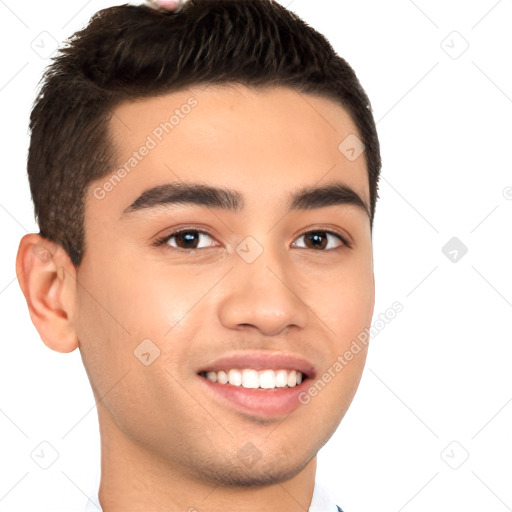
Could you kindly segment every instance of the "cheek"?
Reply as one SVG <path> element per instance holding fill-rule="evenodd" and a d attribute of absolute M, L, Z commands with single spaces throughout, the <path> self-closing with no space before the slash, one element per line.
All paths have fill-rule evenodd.
<path fill-rule="evenodd" d="M 186 345 L 169 347 L 172 342 L 172 332 L 164 336 L 176 322 L 166 321 L 166 314 L 171 307 L 176 307 L 172 298 L 172 292 L 160 283 L 148 280 L 141 271 L 131 280 L 122 278 L 119 268 L 101 276 L 96 272 L 94 280 L 86 279 L 86 273 L 82 274 L 82 288 L 78 295 L 79 313 L 74 326 L 80 341 L 81 356 L 97 400 L 101 399 L 102 414 L 112 415 L 118 425 L 127 432 L 132 431 L 144 436 L 144 429 L 158 433 L 162 413 L 183 417 L 183 410 L 189 410 L 191 406 L 186 404 L 186 394 L 166 370 L 174 374 L 176 369 L 168 363 L 182 357 L 178 352 L 185 349 Z M 144 354 L 148 354 L 151 361 L 147 366 L 144 362 Z M 168 426 L 172 420 L 167 418 L 161 423 Z M 108 273 L 108 282 L 103 280 Z M 165 403 L 165 412 L 161 409 Z"/>
<path fill-rule="evenodd" d="M 100 320 L 94 316 L 99 315 L 106 333 L 110 328 L 116 329 L 122 327 L 121 331 L 130 333 L 134 340 L 140 337 L 162 336 L 182 319 L 200 298 L 201 290 L 197 280 L 189 279 L 185 271 L 177 269 L 172 273 L 138 260 L 130 262 L 120 259 L 115 262 L 104 259 L 90 262 L 81 269 L 80 279 L 83 284 L 83 300 L 79 307 L 87 316 L 92 315 L 93 321 Z"/>
<path fill-rule="evenodd" d="M 373 293 L 367 281 L 355 280 L 349 283 L 345 282 L 341 285 L 344 288 L 338 293 L 332 292 L 329 294 L 331 301 L 326 303 L 326 308 L 328 308 L 327 318 L 331 318 L 331 327 L 339 341 L 337 344 L 341 348 L 355 338 L 362 332 L 370 326 L 373 310 Z"/>
<path fill-rule="evenodd" d="M 370 326 L 373 313 L 375 291 L 374 287 L 373 272 L 371 265 L 371 260 L 354 258 L 350 265 L 341 265 L 336 269 L 322 277 L 314 287 L 310 287 L 309 296 L 310 306 L 323 322 L 329 336 L 334 339 L 337 348 L 341 349 L 355 338 L 363 331 Z"/>
<path fill-rule="evenodd" d="M 119 316 L 123 317 L 126 324 L 130 326 L 131 331 L 147 336 L 151 334 L 160 338 L 168 338 L 181 331 L 188 322 L 189 317 L 194 315 L 196 309 L 218 279 L 213 274 L 196 276 L 182 268 L 169 269 L 164 267 L 161 272 L 156 268 L 138 272 L 131 286 L 124 280 L 118 281 L 116 292 L 121 297 L 126 297 L 115 306 L 119 309 Z"/>
<path fill-rule="evenodd" d="M 374 303 L 374 284 L 371 254 L 367 252 L 367 257 L 354 258 L 346 268 L 332 277 L 331 285 L 325 295 L 321 300 L 325 308 L 325 321 L 331 330 L 331 357 L 321 377 L 327 383 L 329 400 L 336 403 L 336 410 L 340 412 L 339 422 L 348 408 L 357 390 L 365 365 L 369 341 L 368 332 L 372 319 Z"/>

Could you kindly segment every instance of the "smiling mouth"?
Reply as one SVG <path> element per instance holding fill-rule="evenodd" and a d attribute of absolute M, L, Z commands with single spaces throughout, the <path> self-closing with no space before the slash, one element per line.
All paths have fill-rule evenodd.
<path fill-rule="evenodd" d="M 214 383 L 235 386 L 247 389 L 260 389 L 267 390 L 292 388 L 299 385 L 308 378 L 305 374 L 298 370 L 290 369 L 281 369 L 277 370 L 269 369 L 258 370 L 249 368 L 244 369 L 228 369 L 216 371 L 202 371 L 197 374 Z"/>

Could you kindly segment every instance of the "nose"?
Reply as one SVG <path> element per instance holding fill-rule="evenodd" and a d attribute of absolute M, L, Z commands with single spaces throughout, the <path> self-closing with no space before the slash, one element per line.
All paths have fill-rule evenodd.
<path fill-rule="evenodd" d="M 296 284 L 301 282 L 299 275 L 294 279 L 294 269 L 283 264 L 278 257 L 272 256 L 269 251 L 265 251 L 257 260 L 249 264 L 242 260 L 235 262 L 235 268 L 228 275 L 224 284 L 225 294 L 219 305 L 219 320 L 227 329 L 242 330 L 250 328 L 256 329 L 264 336 L 274 336 L 288 332 L 290 328 L 302 329 L 307 325 L 309 309 L 305 301 L 306 297 L 300 297 L 305 292 Z"/>

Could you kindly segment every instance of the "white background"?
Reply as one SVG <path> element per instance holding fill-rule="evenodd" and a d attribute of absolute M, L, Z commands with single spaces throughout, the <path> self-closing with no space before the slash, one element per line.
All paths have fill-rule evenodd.
<path fill-rule="evenodd" d="M 319 476 L 346 512 L 512 511 L 512 391 L 511 362 L 512 275 L 511 271 L 512 169 L 509 152 L 512 145 L 512 1 L 487 0 L 478 2 L 409 0 L 371 1 L 281 0 L 328 38 L 339 54 L 352 65 L 371 100 L 382 147 L 383 168 L 374 231 L 376 294 L 375 319 L 397 300 L 405 309 L 374 337 L 358 393 L 337 432 L 319 454 Z M 88 494 L 93 496 L 99 468 L 99 438 L 95 404 L 78 350 L 70 354 L 55 353 L 43 344 L 31 322 L 15 274 L 14 263 L 19 240 L 26 232 L 37 232 L 26 174 L 29 114 L 39 78 L 49 61 L 34 51 L 41 37 L 60 42 L 84 25 L 95 11 L 116 3 L 100 0 L 19 2 L 0 0 L 0 34 L 2 58 L 0 81 L 1 125 L 1 165 L 0 220 L 3 240 L 0 255 L 0 303 L 2 334 L 0 365 L 0 512 L 29 511 L 82 511 Z M 43 440 L 57 449 L 59 457 L 49 469 L 41 469 L 30 456 Z M 454 236 L 469 250 L 457 263 L 450 260 L 441 249 Z"/>

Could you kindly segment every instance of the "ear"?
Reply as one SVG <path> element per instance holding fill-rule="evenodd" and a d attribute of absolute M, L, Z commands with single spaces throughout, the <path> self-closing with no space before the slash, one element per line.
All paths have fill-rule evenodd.
<path fill-rule="evenodd" d="M 76 296 L 76 270 L 68 255 L 61 246 L 37 234 L 32 233 L 24 236 L 20 242 L 16 259 L 16 272 L 19 284 L 26 300 L 32 322 L 36 328 L 43 342 L 50 348 L 58 352 L 67 353 L 76 349 L 79 344 L 74 328 L 73 321 L 75 312 Z"/>

